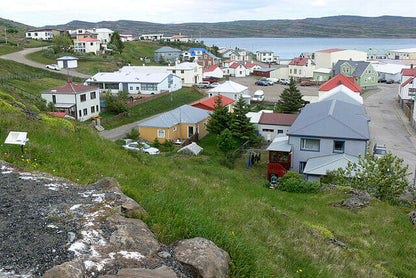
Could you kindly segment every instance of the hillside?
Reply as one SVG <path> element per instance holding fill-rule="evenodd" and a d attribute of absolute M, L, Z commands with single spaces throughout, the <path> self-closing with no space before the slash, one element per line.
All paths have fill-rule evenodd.
<path fill-rule="evenodd" d="M 73 21 L 63 25 L 45 26 L 47 28 L 91 28 L 95 27 L 108 28 L 124 33 L 132 34 L 136 36 L 145 33 L 162 33 L 166 35 L 171 35 L 181 33 L 186 34 L 195 38 L 204 37 L 327 37 L 388 38 L 416 38 L 416 18 L 391 16 L 371 17 L 349 16 L 332 16 L 334 17 L 311 18 L 296 20 L 251 20 L 227 22 L 207 23 L 162 24 L 138 21 L 121 20 L 117 21 L 104 21 L 95 23 L 80 21 Z"/>
<path fill-rule="evenodd" d="M 23 94 L 0 84 L 0 141 L 3 142 L 9 131 L 27 131 L 31 143 L 23 156 L 19 147 L 0 144 L 0 159 L 24 168 L 28 171 L 35 170 L 54 174 L 82 184 L 90 184 L 103 177 L 114 177 L 119 181 L 125 193 L 139 202 L 149 215 L 143 219 L 160 241 L 167 245 L 184 238 L 204 237 L 213 241 L 231 255 L 230 277 L 416 277 L 416 271 L 414 267 L 416 234 L 415 229 L 405 214 L 411 211 L 409 207 L 392 206 L 385 202 L 373 200 L 368 207 L 352 210 L 333 205 L 348 197 L 342 189 L 337 189 L 305 194 L 291 193 L 268 189 L 265 178 L 267 166 L 264 153 L 260 162 L 247 169 L 247 154 L 237 160 L 234 170 L 224 167 L 221 157 L 214 148 L 206 149 L 201 157 L 189 157 L 172 152 L 156 156 L 150 156 L 125 150 L 115 143 L 100 137 L 88 124 L 50 117 L 40 112 L 44 107 L 38 103 L 39 93 L 48 81 L 51 86 L 64 81 L 32 75 L 28 80 L 8 80 L 29 91 Z M 43 71 L 0 59 L 0 68 L 4 74 L 11 73 L 32 74 Z M 203 146 L 210 145 L 215 146 L 215 137 L 207 137 L 200 141 Z M 348 248 L 339 247 L 335 240 L 342 241 Z"/>

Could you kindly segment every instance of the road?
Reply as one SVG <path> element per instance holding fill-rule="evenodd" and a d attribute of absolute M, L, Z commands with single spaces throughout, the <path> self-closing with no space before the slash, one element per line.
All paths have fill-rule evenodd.
<path fill-rule="evenodd" d="M 0 58 L 8 60 L 10 60 L 28 65 L 34 67 L 39 68 L 53 72 L 57 72 L 58 71 L 46 69 L 44 64 L 33 61 L 26 58 L 26 55 L 39 51 L 40 51 L 45 47 L 39 47 L 37 48 L 27 48 L 21 51 L 7 54 L 5 55 L 0 56 Z M 81 78 L 86 79 L 90 77 L 90 75 L 83 74 L 78 72 L 74 70 L 65 69 L 57 73 L 68 74 L 72 76 Z"/>
<path fill-rule="evenodd" d="M 394 154 L 404 159 L 404 162 L 409 165 L 409 171 L 412 175 L 409 179 L 413 179 L 416 165 L 416 142 L 415 131 L 411 126 L 409 121 L 398 104 L 396 100 L 399 84 L 389 84 L 379 83 L 379 90 L 365 94 L 364 97 L 364 105 L 371 120 L 369 124 L 371 141 L 371 147 L 375 143 L 385 144 L 388 150 Z"/>

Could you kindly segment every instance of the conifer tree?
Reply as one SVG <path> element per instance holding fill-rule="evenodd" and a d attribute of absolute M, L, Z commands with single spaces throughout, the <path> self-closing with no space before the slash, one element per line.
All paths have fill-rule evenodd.
<path fill-rule="evenodd" d="M 124 45 L 122 41 L 121 40 L 119 33 L 116 30 L 111 36 L 110 41 L 108 45 L 109 48 L 119 52 L 121 54 L 124 47 Z"/>
<path fill-rule="evenodd" d="M 277 104 L 278 104 L 277 111 L 283 113 L 299 113 L 301 108 L 305 107 L 305 102 L 302 98 L 303 95 L 301 94 L 294 81 L 292 77 L 290 80 L 289 87 L 284 89 Z"/>
<path fill-rule="evenodd" d="M 219 134 L 223 131 L 228 128 L 229 130 L 231 122 L 231 117 L 230 112 L 229 112 L 227 107 L 223 105 L 222 99 L 222 95 L 217 95 L 219 96 L 215 98 L 214 110 L 209 121 L 207 125 L 207 130 L 211 133 L 215 134 Z"/>
<path fill-rule="evenodd" d="M 232 118 L 231 131 L 234 137 L 240 140 L 241 143 L 246 141 L 251 140 L 255 137 L 255 129 L 254 125 L 250 121 L 250 119 L 245 115 L 250 111 L 247 105 L 242 97 L 240 97 L 234 106 L 234 110 L 232 114 Z"/>

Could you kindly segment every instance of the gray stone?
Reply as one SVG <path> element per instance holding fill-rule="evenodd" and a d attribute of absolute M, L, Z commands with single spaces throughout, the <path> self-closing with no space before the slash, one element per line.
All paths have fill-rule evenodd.
<path fill-rule="evenodd" d="M 78 261 L 72 261 L 64 263 L 60 265 L 56 266 L 49 270 L 44 273 L 43 278 L 81 278 L 85 277 L 85 269 L 84 264 L 80 261 L 76 260 Z"/>
<path fill-rule="evenodd" d="M 415 225 L 416 227 L 416 211 L 413 211 L 407 214 L 407 215 L 411 221 L 413 225 Z"/>
<path fill-rule="evenodd" d="M 120 269 L 116 275 L 109 275 L 101 276 L 101 278 L 129 278 L 133 277 L 148 278 L 176 278 L 177 276 L 175 272 L 171 269 L 165 266 L 156 269 L 154 269 L 132 268 Z"/>
<path fill-rule="evenodd" d="M 169 252 L 165 251 L 160 251 L 162 252 L 158 252 L 158 256 L 165 259 L 170 258 L 171 258 L 171 254 Z"/>
<path fill-rule="evenodd" d="M 148 217 L 148 213 L 135 201 L 131 198 L 123 194 L 122 200 L 123 202 L 121 206 L 121 212 L 127 217 L 141 217 L 145 218 Z"/>
<path fill-rule="evenodd" d="M 342 201 L 341 204 L 343 206 L 352 209 L 360 208 L 364 207 L 370 203 L 368 202 L 366 202 L 357 197 L 353 197 Z"/>
<path fill-rule="evenodd" d="M 160 248 L 160 245 L 153 233 L 152 233 L 148 227 L 142 220 L 130 218 L 126 218 L 116 214 L 108 219 L 110 226 L 117 228 L 117 230 L 112 233 L 110 237 L 110 243 L 117 247 L 126 250 L 135 251 L 145 256 L 153 254 Z"/>
<path fill-rule="evenodd" d="M 105 177 L 92 184 L 94 186 L 99 186 L 103 188 L 105 190 L 118 188 L 119 190 L 120 186 L 118 182 L 115 178 L 109 177 Z"/>
<path fill-rule="evenodd" d="M 367 203 L 371 202 L 369 201 L 374 199 L 367 191 L 356 189 L 349 189 L 345 190 L 345 193 L 354 197 L 358 198 L 363 202 L 365 203 L 366 201 Z"/>
<path fill-rule="evenodd" d="M 228 253 L 218 247 L 211 241 L 203 238 L 197 237 L 198 238 L 188 239 L 180 241 L 174 249 L 176 259 L 182 263 L 191 266 L 197 274 L 198 277 L 210 278 L 213 277 L 228 277 L 229 260 L 230 260 Z"/>

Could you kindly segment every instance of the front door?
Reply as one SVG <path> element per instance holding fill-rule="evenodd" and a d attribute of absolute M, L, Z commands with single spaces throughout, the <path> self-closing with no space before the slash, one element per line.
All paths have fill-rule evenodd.
<path fill-rule="evenodd" d="M 188 138 L 194 135 L 194 127 L 192 126 L 188 126 Z"/>

